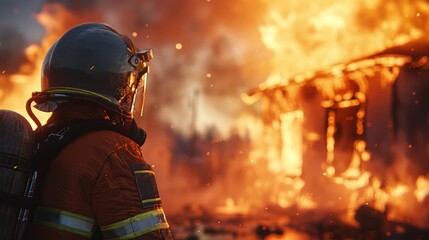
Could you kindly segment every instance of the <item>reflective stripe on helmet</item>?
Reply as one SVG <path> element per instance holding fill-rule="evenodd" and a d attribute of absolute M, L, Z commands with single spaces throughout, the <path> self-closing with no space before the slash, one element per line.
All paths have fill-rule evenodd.
<path fill-rule="evenodd" d="M 69 87 L 54 87 L 47 89 L 46 92 L 51 93 L 79 93 L 81 94 L 99 97 L 110 102 L 112 102 L 112 99 L 98 93 L 82 89 L 75 88 Z"/>
<path fill-rule="evenodd" d="M 169 228 L 164 212 L 162 208 L 154 210 L 139 214 L 127 219 L 105 226 L 101 227 L 102 234 L 105 239 L 131 239 L 149 232 L 157 230 L 165 229 Z"/>
<path fill-rule="evenodd" d="M 84 236 L 91 236 L 94 231 L 94 219 L 89 218 L 81 215 L 58 209 L 55 208 L 39 207 L 35 210 L 34 221 L 35 223 L 47 226 L 69 232 Z"/>

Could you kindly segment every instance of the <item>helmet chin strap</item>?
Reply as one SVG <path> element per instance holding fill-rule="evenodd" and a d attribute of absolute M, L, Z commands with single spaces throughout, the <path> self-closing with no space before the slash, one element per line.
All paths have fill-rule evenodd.
<path fill-rule="evenodd" d="M 142 128 L 138 127 L 138 126 L 135 119 L 130 117 L 124 118 L 122 115 L 116 114 L 112 115 L 109 115 L 110 119 L 110 122 L 118 129 L 120 129 L 120 132 L 135 142 L 141 147 L 144 143 L 146 139 L 146 133 Z"/>
<path fill-rule="evenodd" d="M 123 115 L 121 114 L 108 113 L 107 115 L 108 115 L 112 124 L 120 128 L 122 128 L 123 127 L 125 123 L 125 119 Z"/>
<path fill-rule="evenodd" d="M 125 120 L 123 129 L 124 133 L 124 135 L 128 137 L 138 144 L 140 146 L 142 146 L 144 143 L 146 139 L 147 135 L 145 131 L 142 128 L 138 127 L 137 123 L 136 123 L 135 119 L 129 119 Z"/>

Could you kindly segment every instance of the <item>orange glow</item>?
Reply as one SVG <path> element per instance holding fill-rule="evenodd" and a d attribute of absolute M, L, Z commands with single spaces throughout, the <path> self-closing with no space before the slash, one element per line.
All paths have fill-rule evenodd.
<path fill-rule="evenodd" d="M 174 72 L 193 80 L 182 89 L 170 89 L 161 83 L 159 91 L 184 92 L 179 97 L 171 96 L 165 104 L 175 106 L 173 102 L 182 97 L 191 108 L 188 112 L 159 111 L 160 118 L 169 118 L 173 115 L 180 116 L 180 124 L 184 123 L 182 116 L 193 115 L 210 123 L 221 123 L 221 127 L 207 136 L 213 146 L 228 145 L 223 147 L 233 152 L 222 156 L 224 149 L 204 149 L 201 155 L 188 157 L 185 161 L 210 165 L 210 174 L 220 175 L 204 182 L 205 190 L 197 189 L 193 175 L 183 170 L 177 182 L 170 180 L 169 169 L 165 170 L 164 180 L 179 185 L 172 196 L 180 190 L 187 193 L 190 202 L 201 201 L 216 212 L 225 215 L 249 214 L 277 209 L 307 210 L 312 209 L 345 210 L 351 222 L 356 208 L 365 203 L 383 212 L 392 207 L 389 218 L 406 217 L 413 210 L 401 206 L 401 201 L 412 199 L 418 204 L 428 204 L 429 184 L 428 176 L 414 176 L 417 180 L 392 179 L 381 174 L 384 169 L 370 169 L 368 165 L 378 160 L 377 155 L 369 150 L 372 145 L 367 139 L 368 119 L 368 107 L 375 102 L 368 97 L 374 82 L 382 89 L 392 88 L 404 65 L 427 66 L 429 58 L 412 59 L 408 54 L 378 53 L 390 47 L 397 46 L 423 37 L 429 29 L 419 28 L 419 22 L 429 14 L 429 9 L 423 0 L 396 6 L 396 2 L 384 2 L 380 0 L 348 1 L 315 1 L 310 4 L 304 1 L 269 0 L 267 4 L 267 11 L 261 13 L 265 20 L 257 27 L 264 45 L 272 54 L 272 58 L 262 60 L 272 68 L 265 79 L 260 79 L 260 84 L 241 95 L 241 100 L 255 108 L 250 110 L 244 107 L 232 117 L 232 124 L 224 116 L 232 113 L 231 106 L 237 107 L 240 102 L 237 96 L 226 96 L 227 89 L 217 89 L 227 74 L 243 74 L 244 70 L 236 71 L 227 69 L 234 61 L 228 59 L 237 53 L 240 63 L 246 60 L 240 53 L 243 46 L 235 45 L 233 49 L 224 48 L 224 41 L 237 41 L 229 31 L 227 40 L 206 39 L 199 44 L 220 44 L 214 48 L 205 49 L 195 57 L 185 57 L 186 66 L 178 72 L 171 70 L 179 65 L 180 58 L 173 58 L 171 54 L 184 53 L 193 47 L 189 40 L 175 39 L 158 52 L 172 58 L 168 64 L 160 64 L 168 70 L 158 75 Z M 12 109 L 26 116 L 24 106 L 32 91 L 39 90 L 41 65 L 45 53 L 55 40 L 70 26 L 83 21 L 59 5 L 48 4 L 36 18 L 46 29 L 46 36 L 41 43 L 28 47 L 25 52 L 32 64 L 21 66 L 19 73 L 11 76 L 11 80 L 17 87 L 14 96 L 4 101 L 2 107 Z M 167 166 L 173 165 L 174 151 L 171 146 L 178 137 L 176 123 L 170 123 L 167 136 L 162 136 L 162 146 L 153 155 Z M 227 64 L 210 66 L 221 70 L 206 68 L 202 64 L 209 58 Z M 210 100 L 221 106 L 225 115 L 218 114 L 207 104 Z M 239 146 L 233 141 L 228 142 L 228 136 L 236 136 L 249 146 Z M 127 30 L 134 38 L 149 38 L 144 32 Z M 211 126 L 195 123 L 195 132 L 203 132 Z M 374 23 L 382 5 L 384 17 L 381 22 Z M 213 97 L 200 92 L 214 90 Z M 161 109 L 164 103 L 160 99 L 155 108 Z M 49 117 L 36 112 L 43 122 Z M 184 88 L 197 89 L 191 92 L 192 98 Z M 221 161 L 229 161 L 224 170 Z M 0 80 L 7 72 L 1 69 Z M 192 145 L 204 144 L 197 139 Z M 160 32 L 151 32 L 151 39 Z M 406 147 L 415 148 L 410 142 Z M 235 85 L 228 81 L 228 87 Z M 194 72 L 196 76 L 187 77 Z"/>

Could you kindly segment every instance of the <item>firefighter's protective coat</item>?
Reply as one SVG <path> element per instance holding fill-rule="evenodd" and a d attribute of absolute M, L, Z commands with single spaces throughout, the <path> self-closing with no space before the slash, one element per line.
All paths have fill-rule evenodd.
<path fill-rule="evenodd" d="M 90 239 L 97 227 L 100 227 L 104 239 L 170 239 L 171 235 L 167 221 L 165 217 L 155 180 L 154 173 L 149 164 L 144 160 L 139 147 L 135 142 L 116 132 L 107 130 L 103 130 L 89 133 L 79 138 L 63 149 L 58 157 L 51 164 L 43 186 L 39 202 L 34 214 L 33 224 L 29 227 L 28 236 L 38 236 L 38 239 Z"/>

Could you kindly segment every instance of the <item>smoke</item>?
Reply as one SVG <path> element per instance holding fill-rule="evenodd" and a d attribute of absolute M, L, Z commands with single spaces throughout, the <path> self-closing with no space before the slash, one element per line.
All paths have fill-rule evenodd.
<path fill-rule="evenodd" d="M 41 1 L 31 1 L 29 4 L 27 1 L 19 0 L 15 1 L 3 0 L 0 3 L 0 87 L 0 104 L 4 98 L 15 89 L 15 84 L 6 76 L 18 72 L 21 65 L 27 61 L 26 57 L 24 53 L 24 49 L 33 43 L 39 41 L 44 34 L 42 26 L 34 19 L 34 15 L 41 9 Z"/>
<path fill-rule="evenodd" d="M 0 92 L 0 102 L 4 98 L 6 93 L 13 91 L 14 84 L 7 78 L 3 76 L 7 73 L 12 73 L 16 72 L 21 64 L 24 60 L 24 56 L 15 52 L 16 49 L 23 51 L 25 45 L 23 37 L 13 28 L 6 29 L 0 30 L 0 56 L 2 56 L 0 59 L 0 66 L 3 66 L 0 69 L 0 83 L 1 87 Z"/>

